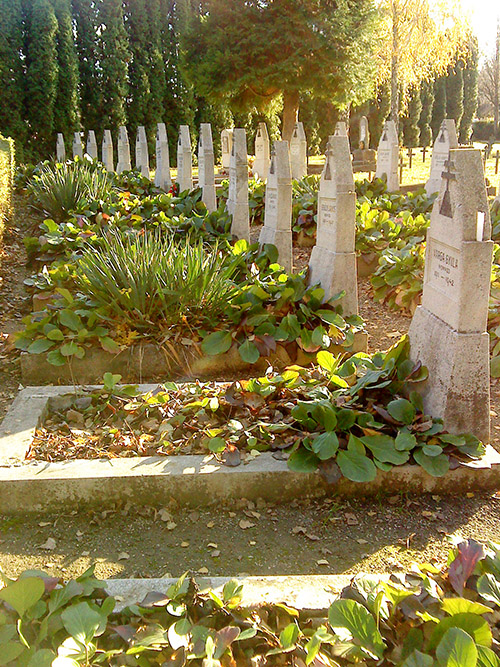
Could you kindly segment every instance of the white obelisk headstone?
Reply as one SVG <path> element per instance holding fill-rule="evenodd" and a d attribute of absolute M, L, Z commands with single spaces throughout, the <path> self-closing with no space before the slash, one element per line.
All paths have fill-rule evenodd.
<path fill-rule="evenodd" d="M 130 146 L 128 136 L 127 128 L 123 126 L 119 128 L 118 147 L 118 162 L 116 170 L 118 174 L 124 171 L 129 171 L 131 167 Z"/>
<path fill-rule="evenodd" d="M 291 168 L 292 172 L 292 178 L 298 180 L 304 178 L 307 174 L 307 141 L 302 121 L 295 124 L 290 143 Z"/>
<path fill-rule="evenodd" d="M 198 150 L 198 170 L 199 176 L 198 185 L 202 190 L 202 200 L 205 204 L 209 212 L 217 210 L 217 204 L 215 186 L 215 175 L 214 156 L 212 132 L 210 123 L 202 123 L 200 127 Z"/>
<path fill-rule="evenodd" d="M 399 181 L 399 147 L 397 131 L 394 121 L 386 121 L 382 133 L 379 143 L 377 153 L 377 160 L 375 178 L 386 178 L 388 192 L 398 191 L 400 186 Z"/>
<path fill-rule="evenodd" d="M 345 295 L 341 301 L 344 315 L 358 315 L 357 278 L 355 243 L 356 219 L 356 198 L 348 137 L 343 132 L 343 127 L 337 127 L 335 135 L 329 137 L 324 168 L 321 176 L 318 197 L 317 238 L 309 262 L 309 281 L 311 285 L 319 283 L 325 292 L 325 301 L 337 294 L 345 290 Z"/>
<path fill-rule="evenodd" d="M 359 149 L 364 150 L 369 149 L 370 139 L 369 127 L 368 120 L 366 116 L 362 116 L 360 119 L 359 134 Z"/>
<path fill-rule="evenodd" d="M 488 443 L 490 415 L 489 338 L 487 331 L 487 322 L 492 260 L 491 227 L 481 151 L 471 148 L 451 149 L 449 157 L 444 166 L 439 194 L 433 208 L 427 237 L 422 305 L 417 308 L 410 327 L 411 360 L 420 361 L 428 370 L 428 380 L 416 386 L 423 396 L 425 413 L 443 419 L 445 428 L 453 433 L 471 432 Z"/>
<path fill-rule="evenodd" d="M 431 193 L 439 192 L 442 180 L 441 175 L 444 169 L 444 164 L 449 158 L 449 150 L 459 147 L 455 123 L 454 119 L 445 119 L 442 123 L 440 129 L 433 146 L 431 162 L 430 175 L 425 187 L 426 193 L 430 195 Z"/>
<path fill-rule="evenodd" d="M 229 169 L 230 165 L 230 161 L 232 152 L 233 130 L 229 129 L 224 129 L 221 133 L 221 160 L 222 168 L 225 170 Z"/>
<path fill-rule="evenodd" d="M 147 138 L 145 128 L 144 126 L 139 126 L 137 131 L 135 152 L 136 150 L 136 169 L 140 171 L 141 175 L 147 178 L 150 178 L 149 160 L 149 156 Z"/>
<path fill-rule="evenodd" d="M 177 177 L 176 182 L 178 183 L 180 192 L 193 189 L 192 172 L 192 162 L 191 141 L 189 129 L 189 126 L 185 125 L 181 125 L 179 129 L 179 135 L 177 147 Z"/>
<path fill-rule="evenodd" d="M 248 172 L 247 139 L 245 129 L 235 128 L 232 132 L 231 162 L 229 169 L 229 190 L 227 204 L 226 203 L 228 213 L 232 215 L 231 234 L 238 239 L 244 239 L 250 242 L 249 207 Z"/>
<path fill-rule="evenodd" d="M 275 245 L 278 251 L 278 260 L 287 272 L 291 272 L 293 267 L 292 254 L 292 232 L 291 228 L 292 212 L 292 182 L 289 149 L 287 141 L 274 141 L 266 188 L 264 225 L 260 233 L 259 240 L 259 245 L 270 244 Z"/>
<path fill-rule="evenodd" d="M 82 158 L 83 156 L 83 149 L 81 137 L 80 132 L 75 132 L 74 135 L 72 147 L 73 158 L 77 157 Z"/>
<path fill-rule="evenodd" d="M 112 135 L 110 130 L 104 130 L 103 140 L 102 145 L 102 161 L 108 172 L 114 172 L 114 156 Z"/>
<path fill-rule="evenodd" d="M 268 174 L 270 163 L 270 148 L 269 137 L 266 124 L 264 122 L 260 122 L 257 131 L 255 141 L 255 160 L 253 166 L 253 171 L 254 175 L 258 175 L 260 179 L 266 179 Z"/>
<path fill-rule="evenodd" d="M 98 150 L 96 138 L 95 131 L 89 130 L 87 138 L 86 149 L 86 153 L 93 159 L 98 159 Z"/>
<path fill-rule="evenodd" d="M 165 123 L 158 123 L 157 127 L 156 142 L 156 159 L 155 186 L 169 192 L 172 185 L 170 170 L 169 148 L 167 132 Z"/>
<path fill-rule="evenodd" d="M 65 146 L 64 137 L 62 133 L 57 133 L 56 154 L 56 158 L 58 163 L 64 163 L 66 160 L 66 150 Z"/>

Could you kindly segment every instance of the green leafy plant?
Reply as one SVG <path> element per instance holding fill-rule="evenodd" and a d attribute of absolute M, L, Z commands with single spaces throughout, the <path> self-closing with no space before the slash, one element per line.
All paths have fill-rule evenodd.
<path fill-rule="evenodd" d="M 410 242 L 400 248 L 386 248 L 380 256 L 378 268 L 370 279 L 375 300 L 385 302 L 392 310 L 402 310 L 412 316 L 421 299 L 423 283 L 423 275 L 425 252 L 425 243 L 414 244 Z"/>

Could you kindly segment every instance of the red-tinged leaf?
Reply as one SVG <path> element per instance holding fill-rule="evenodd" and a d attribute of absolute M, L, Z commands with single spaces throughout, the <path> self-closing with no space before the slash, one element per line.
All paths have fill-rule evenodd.
<path fill-rule="evenodd" d="M 235 447 L 229 447 L 222 453 L 222 458 L 223 464 L 229 467 L 236 467 L 240 465 L 241 461 L 241 457 L 239 449 Z"/>
<path fill-rule="evenodd" d="M 56 577 L 43 577 L 43 581 L 45 586 L 45 593 L 49 593 L 54 590 L 59 583 L 60 579 Z"/>
<path fill-rule="evenodd" d="M 275 352 L 276 348 L 276 340 L 271 336 L 266 334 L 262 336 L 256 336 L 253 341 L 258 349 L 261 356 L 266 356 L 271 352 Z"/>
<path fill-rule="evenodd" d="M 470 539 L 459 544 L 457 548 L 457 553 L 456 557 L 449 567 L 448 577 L 455 591 L 460 595 L 462 594 L 467 581 L 472 574 L 479 560 L 484 559 L 484 553 L 483 546 L 474 540 Z"/>
<path fill-rule="evenodd" d="M 230 645 L 237 639 L 241 632 L 239 628 L 235 626 L 228 626 L 218 631 L 215 637 L 215 656 L 218 660 L 222 656 Z"/>
<path fill-rule="evenodd" d="M 136 630 L 133 626 L 129 625 L 120 625 L 115 627 L 114 626 L 114 630 L 125 642 L 129 643 L 135 634 Z"/>
<path fill-rule="evenodd" d="M 160 606 L 165 606 L 171 599 L 164 593 L 152 591 L 148 592 L 140 604 L 140 606 L 146 608 L 150 608 Z"/>
<path fill-rule="evenodd" d="M 332 485 L 337 483 L 342 477 L 342 473 L 337 463 L 334 460 L 330 459 L 329 460 L 321 461 L 318 467 L 319 473 L 327 483 Z"/>
<path fill-rule="evenodd" d="M 186 663 L 186 650 L 183 646 L 171 654 L 170 658 L 162 663 L 162 667 L 183 667 Z"/>
<path fill-rule="evenodd" d="M 387 410 L 375 404 L 373 404 L 373 409 L 388 423 L 395 425 L 399 425 L 399 422 L 392 417 Z"/>

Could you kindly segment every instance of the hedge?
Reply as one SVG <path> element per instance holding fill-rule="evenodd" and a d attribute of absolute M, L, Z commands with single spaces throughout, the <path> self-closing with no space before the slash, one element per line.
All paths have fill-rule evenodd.
<path fill-rule="evenodd" d="M 12 139 L 4 137 L 0 134 L 0 244 L 2 239 L 5 224 L 12 211 L 12 195 L 14 171 L 15 166 L 14 153 L 14 143 Z"/>

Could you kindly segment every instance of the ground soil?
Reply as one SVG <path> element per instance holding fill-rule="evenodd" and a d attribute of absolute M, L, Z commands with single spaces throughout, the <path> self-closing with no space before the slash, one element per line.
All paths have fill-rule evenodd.
<path fill-rule="evenodd" d="M 490 494 L 468 494 L 456 497 L 390 495 L 372 499 L 341 500 L 334 498 L 319 502 L 300 501 L 278 506 L 248 503 L 243 499 L 226 508 L 217 507 L 189 512 L 173 505 L 164 508 L 126 506 L 98 512 L 67 513 L 63 507 L 57 515 L 4 516 L 0 513 L 0 568 L 11 577 L 24 570 L 36 568 L 69 578 L 78 575 L 94 562 L 98 577 L 152 577 L 177 576 L 188 570 L 212 575 L 323 574 L 390 571 L 409 566 L 411 562 L 444 562 L 451 541 L 458 536 L 500 542 L 500 498 Z M 15 224 L 6 232 L 0 272 L 0 417 L 4 414 L 20 386 L 19 361 L 8 337 L 29 310 L 29 302 L 22 285 L 26 272 L 22 237 L 30 233 L 25 210 L 20 206 Z M 389 310 L 372 300 L 368 278 L 359 281 L 360 314 L 366 319 L 370 337 L 370 350 L 385 349 L 409 328 L 410 319 Z M 492 381 L 492 426 L 494 444 L 498 446 L 500 396 L 498 382 Z M 294 260 L 296 268 L 306 266 L 310 250 L 296 248 Z"/>

